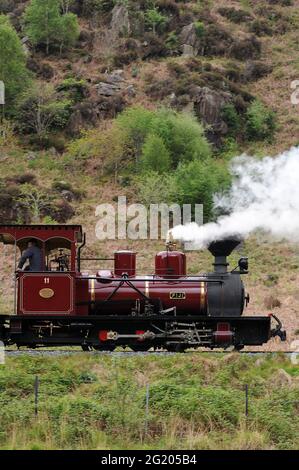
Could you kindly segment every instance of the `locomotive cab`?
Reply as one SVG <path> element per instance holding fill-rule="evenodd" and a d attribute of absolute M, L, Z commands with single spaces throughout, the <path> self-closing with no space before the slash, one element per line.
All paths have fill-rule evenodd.
<path fill-rule="evenodd" d="M 15 245 L 15 298 L 14 313 L 18 315 L 46 314 L 59 315 L 70 315 L 75 313 L 76 260 L 77 252 L 77 243 L 82 241 L 82 230 L 80 226 L 37 225 L 36 226 L 16 225 L 12 226 L 0 226 L 0 240 L 5 244 Z M 27 262 L 21 270 L 17 270 L 17 265 L 20 254 L 26 250 L 29 241 L 34 241 L 41 254 L 40 271 L 30 271 Z"/>

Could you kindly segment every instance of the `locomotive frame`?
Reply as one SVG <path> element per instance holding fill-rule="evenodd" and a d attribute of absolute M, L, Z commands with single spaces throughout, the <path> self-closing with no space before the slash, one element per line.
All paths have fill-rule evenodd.
<path fill-rule="evenodd" d="M 215 242 L 209 248 L 215 259 L 214 272 L 196 276 L 187 276 L 185 254 L 172 250 L 171 246 L 156 256 L 156 274 L 136 277 L 136 254 L 128 251 L 116 252 L 114 256 L 114 271 L 101 270 L 94 274 L 84 273 L 81 268 L 81 260 L 103 261 L 103 258 L 82 258 L 81 253 L 86 243 L 86 238 L 80 225 L 1 225 L 0 230 L 0 242 L 15 246 L 15 275 L 14 312 L 0 313 L 0 340 L 6 345 L 26 346 L 32 348 L 47 346 L 81 346 L 83 350 L 113 350 L 116 346 L 129 347 L 135 351 L 143 351 L 152 348 L 164 348 L 170 351 L 183 351 L 188 348 L 226 348 L 232 346 L 238 350 L 247 345 L 256 346 L 266 343 L 271 337 L 278 336 L 283 340 L 287 338 L 279 320 L 275 315 L 242 317 L 243 308 L 249 299 L 245 294 L 240 275 L 248 273 L 246 259 L 241 258 L 238 271 L 227 272 L 227 257 L 240 241 L 230 240 Z M 36 239 L 43 255 L 43 270 L 39 272 L 16 271 L 18 249 L 22 251 L 31 238 Z M 53 271 L 51 253 L 59 249 L 68 250 L 68 259 L 61 253 L 53 259 L 57 266 Z"/>

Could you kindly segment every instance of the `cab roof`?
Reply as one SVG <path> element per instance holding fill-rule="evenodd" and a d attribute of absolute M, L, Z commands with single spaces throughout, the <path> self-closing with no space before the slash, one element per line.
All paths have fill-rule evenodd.
<path fill-rule="evenodd" d="M 51 239 L 58 238 L 67 240 L 70 242 L 82 242 L 82 225 L 59 225 L 61 224 L 53 225 L 39 224 L 31 225 L 9 224 L 7 225 L 0 225 L 0 242 L 7 244 L 14 244 L 19 241 L 34 238 L 43 242 Z"/>

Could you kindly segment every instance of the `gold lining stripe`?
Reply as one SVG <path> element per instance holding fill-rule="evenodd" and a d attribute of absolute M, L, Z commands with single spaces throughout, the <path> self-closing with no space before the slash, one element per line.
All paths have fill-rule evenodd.
<path fill-rule="evenodd" d="M 95 279 L 91 279 L 91 284 L 90 288 L 91 294 L 91 301 L 95 301 Z"/>
<path fill-rule="evenodd" d="M 148 298 L 149 296 L 149 281 L 145 281 L 145 294 Z"/>
<path fill-rule="evenodd" d="M 201 311 L 204 311 L 206 303 L 206 287 L 204 282 L 200 282 L 200 307 Z"/>

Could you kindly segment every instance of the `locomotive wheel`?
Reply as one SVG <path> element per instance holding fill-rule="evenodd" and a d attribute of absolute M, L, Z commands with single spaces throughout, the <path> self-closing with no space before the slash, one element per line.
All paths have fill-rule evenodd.
<path fill-rule="evenodd" d="M 138 352 L 145 352 L 149 350 L 152 346 L 149 344 L 143 343 L 139 343 L 137 344 L 131 344 L 129 347 L 133 350 L 131 351 Z"/>
<path fill-rule="evenodd" d="M 94 350 L 99 351 L 106 351 L 113 352 L 115 350 L 116 346 L 111 344 L 112 345 L 94 345 L 93 348 Z"/>
<path fill-rule="evenodd" d="M 168 344 L 170 345 L 165 345 L 165 349 L 169 352 L 179 353 L 180 352 L 185 352 L 186 347 L 185 349 L 182 344 Z"/>

